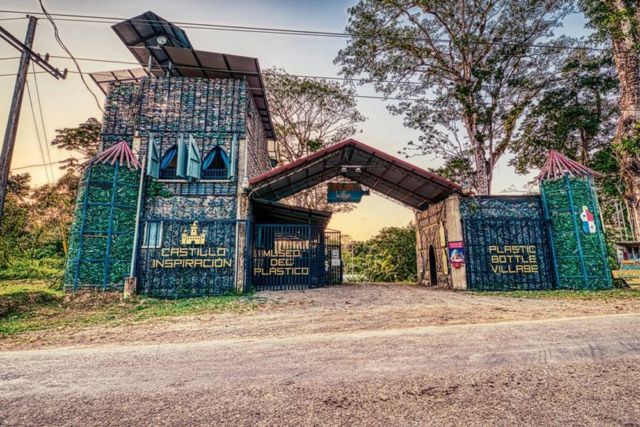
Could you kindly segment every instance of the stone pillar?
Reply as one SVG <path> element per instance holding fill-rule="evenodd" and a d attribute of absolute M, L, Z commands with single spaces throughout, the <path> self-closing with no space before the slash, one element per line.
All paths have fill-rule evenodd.
<path fill-rule="evenodd" d="M 447 238 L 448 242 L 455 241 L 463 241 L 463 232 L 462 221 L 460 211 L 460 195 L 454 194 L 448 198 L 445 202 L 446 215 L 445 216 L 445 225 L 447 232 Z M 451 281 L 453 289 L 467 289 L 466 270 L 466 263 L 459 268 L 450 268 Z"/>
<path fill-rule="evenodd" d="M 423 285 L 424 277 L 425 272 L 423 266 L 424 265 L 422 249 L 422 242 L 420 230 L 421 226 L 421 216 L 419 211 L 415 213 L 415 221 L 416 243 L 416 250 L 417 276 L 416 280 L 418 285 Z"/>
<path fill-rule="evenodd" d="M 124 283 L 123 299 L 128 299 L 135 296 L 136 294 L 137 282 L 136 277 L 126 277 Z"/>
<path fill-rule="evenodd" d="M 248 184 L 247 158 L 248 154 L 246 137 L 238 140 L 237 173 L 236 210 L 236 221 L 245 220 L 249 219 L 249 197 L 246 191 Z M 247 222 L 243 223 L 236 223 L 236 246 L 235 263 L 236 279 L 235 288 L 236 292 L 242 293 L 249 290 L 245 279 L 246 267 L 249 261 L 245 256 L 246 252 L 247 233 L 251 232 Z"/>

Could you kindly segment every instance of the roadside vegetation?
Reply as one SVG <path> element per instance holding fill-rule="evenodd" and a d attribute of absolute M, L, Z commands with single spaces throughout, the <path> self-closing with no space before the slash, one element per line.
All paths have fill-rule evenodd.
<path fill-rule="evenodd" d="M 154 319 L 192 315 L 199 315 L 217 313 L 242 313 L 256 311 L 265 301 L 250 295 L 232 295 L 192 299 L 166 300 L 140 297 L 122 301 L 120 293 L 85 292 L 74 294 L 65 294 L 55 282 L 24 280 L 0 281 L 0 338 L 30 331 L 47 330 L 65 328 L 81 328 L 94 325 L 113 326 L 136 323 Z"/>
<path fill-rule="evenodd" d="M 617 288 L 609 290 L 556 290 L 534 291 L 525 291 L 521 290 L 517 291 L 490 292 L 484 291 L 473 291 L 476 295 L 489 296 L 501 296 L 513 298 L 538 299 L 555 299 L 578 300 L 599 300 L 603 301 L 621 299 L 631 299 L 640 298 L 640 289 L 634 288 Z"/>
<path fill-rule="evenodd" d="M 343 273 L 346 282 L 386 282 L 398 283 L 402 282 L 415 283 L 417 275 L 416 266 L 416 234 L 412 224 L 405 227 L 385 227 L 377 235 L 366 241 L 354 241 L 347 235 L 343 235 Z"/>

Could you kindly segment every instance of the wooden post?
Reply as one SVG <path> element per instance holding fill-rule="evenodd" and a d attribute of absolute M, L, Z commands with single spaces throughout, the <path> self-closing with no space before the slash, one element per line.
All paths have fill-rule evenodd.
<path fill-rule="evenodd" d="M 23 50 L 21 55 L 19 67 L 17 74 L 11 106 L 9 112 L 9 116 L 1 152 L 0 153 L 0 222 L 2 222 L 9 174 L 14 147 L 17 133 L 22 102 L 31 55 L 29 51 Z M 29 15 L 29 21 L 24 43 L 25 47 L 31 48 L 34 40 L 37 18 Z"/>

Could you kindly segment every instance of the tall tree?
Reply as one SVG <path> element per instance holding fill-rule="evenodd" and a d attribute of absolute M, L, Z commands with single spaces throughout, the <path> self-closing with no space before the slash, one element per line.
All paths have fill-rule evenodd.
<path fill-rule="evenodd" d="M 346 31 L 351 35 L 346 48 L 340 51 L 336 59 L 346 76 L 362 76 L 386 96 L 395 96 L 407 99 L 389 107 L 393 114 L 403 114 L 405 125 L 421 131 L 419 142 L 410 147 L 412 152 L 437 154 L 446 159 L 468 157 L 474 165 L 475 184 L 479 194 L 490 194 L 494 167 L 508 149 L 523 113 L 552 77 L 556 62 L 566 41 L 554 37 L 553 31 L 568 12 L 570 4 L 564 0 L 460 0 L 454 1 L 362 0 L 349 10 L 350 18 Z"/>
<path fill-rule="evenodd" d="M 100 140 L 101 124 L 96 118 L 89 118 L 84 122 L 73 128 L 69 128 L 57 129 L 55 138 L 51 142 L 52 145 L 60 149 L 74 153 L 76 155 L 70 157 L 63 162 L 62 169 L 72 170 L 78 174 L 81 162 L 94 156 L 97 152 Z"/>
<path fill-rule="evenodd" d="M 613 142 L 614 151 L 625 183 L 625 197 L 631 212 L 631 220 L 636 239 L 640 238 L 640 56 L 640 2 L 636 0 L 579 0 L 591 24 L 602 38 L 610 43 L 620 86 L 619 107 L 620 113 Z"/>
<path fill-rule="evenodd" d="M 277 143 L 275 147 L 278 160 L 283 163 L 289 163 L 314 152 L 332 145 L 356 133 L 358 124 L 364 121 L 365 117 L 358 111 L 355 96 L 355 89 L 347 83 L 294 76 L 281 69 L 273 68 L 265 72 L 268 100 L 274 124 Z M 328 205 L 326 199 L 326 190 L 324 186 L 318 186 L 294 196 L 291 201 L 298 205 L 316 209 L 335 209 L 335 205 Z M 342 210 L 349 205 L 342 204 Z"/>
<path fill-rule="evenodd" d="M 524 116 L 520 133 L 515 137 L 511 151 L 516 155 L 510 162 L 519 173 L 526 173 L 533 168 L 539 168 L 544 164 L 549 150 L 554 149 L 586 165 L 591 164 L 595 155 L 608 146 L 613 136 L 617 117 L 617 106 L 618 84 L 611 55 L 607 53 L 597 54 L 584 50 L 576 50 L 565 60 L 558 75 L 542 92 L 539 100 Z"/>

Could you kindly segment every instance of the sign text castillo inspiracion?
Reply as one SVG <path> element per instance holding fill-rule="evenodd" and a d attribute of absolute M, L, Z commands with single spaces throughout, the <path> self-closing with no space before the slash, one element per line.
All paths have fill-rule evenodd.
<path fill-rule="evenodd" d="M 196 268 L 230 268 L 233 264 L 229 254 L 229 249 L 222 247 L 195 247 L 198 246 L 204 246 L 206 242 L 206 232 L 198 233 L 198 222 L 194 221 L 191 225 L 188 234 L 186 231 L 181 234 L 181 247 L 160 248 L 159 257 L 151 260 L 153 268 L 177 268 L 181 267 Z"/>

